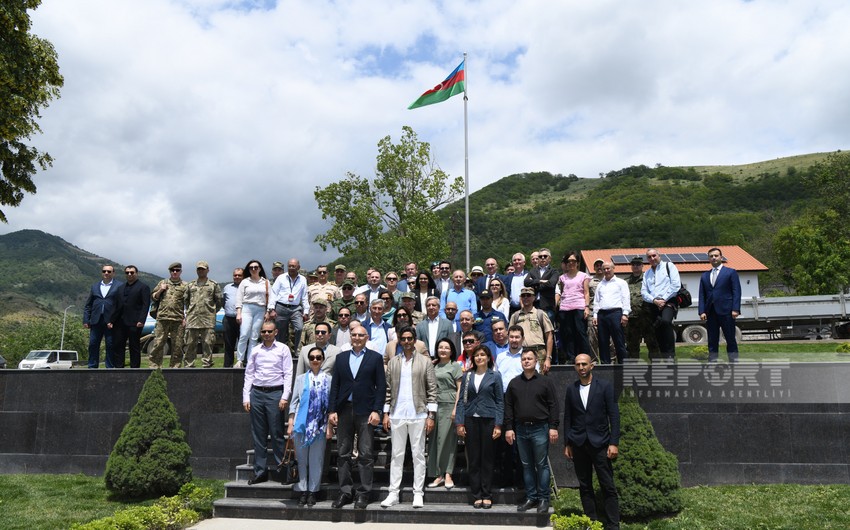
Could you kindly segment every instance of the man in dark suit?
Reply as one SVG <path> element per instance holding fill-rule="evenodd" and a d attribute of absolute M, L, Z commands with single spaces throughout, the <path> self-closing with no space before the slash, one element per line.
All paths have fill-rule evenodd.
<path fill-rule="evenodd" d="M 123 283 L 114 279 L 114 266 L 105 264 L 102 268 L 102 280 L 92 285 L 83 313 L 83 324 L 85 328 L 90 330 L 89 353 L 88 368 L 98 368 L 99 362 L 100 342 L 105 339 L 106 349 L 105 364 L 107 368 L 113 368 L 114 353 L 113 348 L 113 328 L 120 315 L 122 300 L 120 294 L 120 289 Z"/>
<path fill-rule="evenodd" d="M 452 333 L 452 322 L 439 316 L 440 304 L 439 298 L 433 296 L 426 299 L 426 318 L 416 326 L 416 336 L 425 343 L 428 348 L 429 355 L 433 358 L 437 358 L 435 353 L 436 342 Z"/>
<path fill-rule="evenodd" d="M 504 275 L 499 274 L 499 270 L 497 260 L 491 257 L 486 259 L 484 267 L 485 274 L 476 281 L 475 292 L 477 296 L 484 290 L 489 290 L 489 283 L 494 279 L 499 279 L 505 287 L 506 291 L 503 296 L 510 297 L 510 285 L 507 279 Z"/>
<path fill-rule="evenodd" d="M 374 428 L 380 424 L 386 389 L 383 355 L 365 347 L 368 336 L 366 330 L 360 325 L 353 326 L 350 333 L 352 349 L 338 354 L 334 367 L 329 399 L 329 425 L 337 428 L 338 452 L 338 472 L 340 495 L 332 504 L 333 508 L 340 508 L 352 502 L 354 493 L 351 472 L 353 441 L 356 432 L 358 437 L 358 457 L 360 484 L 356 491 L 355 509 L 364 509 L 368 506 L 372 485 L 374 458 L 373 450 Z"/>
<path fill-rule="evenodd" d="M 719 332 L 722 328 L 727 344 L 727 353 L 730 363 L 738 362 L 738 344 L 737 346 L 735 319 L 740 315 L 741 293 L 741 285 L 737 270 L 724 266 L 722 253 L 719 248 L 713 248 L 708 251 L 708 255 L 712 269 L 703 273 L 700 279 L 698 312 L 702 320 L 706 322 L 708 338 L 709 362 L 717 362 L 719 353 Z"/>
<path fill-rule="evenodd" d="M 537 299 L 533 305 L 545 312 L 552 322 L 555 322 L 555 314 L 557 309 L 555 305 L 555 290 L 558 282 L 559 272 L 550 265 L 551 259 L 551 253 L 549 249 L 543 248 L 538 253 L 538 266 L 534 267 L 530 269 L 524 281 L 524 286 L 534 288 L 537 294 Z"/>
<path fill-rule="evenodd" d="M 614 481 L 611 461 L 617 457 L 620 431 L 620 415 L 613 387 L 608 381 L 592 377 L 593 366 L 587 353 L 575 357 L 575 367 L 580 379 L 567 387 L 565 394 L 564 425 L 565 456 L 573 461 L 584 513 L 593 520 L 597 520 L 595 497 L 593 489 L 592 474 L 594 468 L 603 493 L 604 509 L 607 521 L 606 530 L 619 529 L 619 513 L 618 496 Z"/>
<path fill-rule="evenodd" d="M 140 368 L 141 360 L 141 348 L 140 344 L 141 332 L 147 318 L 151 301 L 151 288 L 138 279 L 138 268 L 133 265 L 128 265 L 123 269 L 127 280 L 120 291 L 122 300 L 122 310 L 120 318 L 115 329 L 115 356 L 112 362 L 115 367 L 123 368 L 125 364 L 124 354 L 125 348 L 129 342 L 130 362 L 130 368 Z"/>

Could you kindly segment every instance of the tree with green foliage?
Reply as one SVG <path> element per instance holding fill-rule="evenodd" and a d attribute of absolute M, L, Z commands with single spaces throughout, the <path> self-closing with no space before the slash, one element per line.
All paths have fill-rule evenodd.
<path fill-rule="evenodd" d="M 628 389 L 624 389 L 619 400 L 621 420 L 621 433 L 618 458 L 613 462 L 614 474 L 619 496 L 620 513 L 624 520 L 638 520 L 679 512 L 682 508 L 682 498 L 680 488 L 680 475 L 676 456 L 665 450 L 658 440 L 646 414 L 636 399 Z M 597 495 L 601 500 L 601 491 Z"/>
<path fill-rule="evenodd" d="M 41 131 L 37 121 L 41 116 L 41 109 L 47 106 L 52 99 L 59 97 L 59 90 L 65 82 L 60 74 L 55 50 L 49 41 L 30 34 L 31 22 L 28 10 L 34 10 L 41 4 L 41 0 L 23 0 L 15 2 L 3 2 L 0 8 L 0 205 L 18 206 L 22 200 L 25 192 L 35 194 L 37 189 L 31 178 L 36 173 L 36 165 L 44 170 L 53 163 L 51 156 L 23 142 Z M 7 222 L 5 214 L 0 209 L 0 221 Z"/>
<path fill-rule="evenodd" d="M 88 345 L 88 331 L 82 328 L 76 320 L 69 319 L 66 325 L 64 340 L 62 344 L 62 316 L 57 317 L 41 318 L 19 322 L 3 321 L 0 325 L 0 350 L 7 362 L 9 368 L 16 367 L 30 350 L 59 349 L 61 343 L 65 349 L 86 352 Z"/>
<path fill-rule="evenodd" d="M 802 295 L 832 294 L 845 291 L 850 285 L 850 270 L 846 267 L 850 259 L 850 189 L 850 153 L 837 152 L 828 156 L 824 162 L 816 164 L 805 180 L 806 185 L 817 198 L 804 215 L 790 225 L 779 230 L 773 240 L 785 278 L 795 289 L 796 293 Z"/>
<path fill-rule="evenodd" d="M 129 421 L 122 431 L 107 462 L 104 478 L 107 489 L 124 498 L 141 499 L 175 495 L 183 485 L 192 480 L 192 472 L 189 462 L 191 451 L 179 422 L 176 410 L 168 397 L 166 382 L 160 370 L 154 370 L 148 378 L 130 415 Z"/>
<path fill-rule="evenodd" d="M 376 176 L 371 180 L 349 172 L 343 180 L 331 184 L 324 188 L 317 187 L 314 196 L 324 219 L 332 221 L 331 227 L 315 239 L 324 250 L 332 246 L 344 254 L 352 253 L 368 255 L 370 264 L 381 269 L 398 268 L 406 262 L 415 261 L 421 264 L 436 257 L 446 256 L 448 252 L 444 225 L 435 212 L 437 208 L 450 202 L 460 195 L 463 189 L 463 177 L 453 179 L 439 168 L 431 155 L 429 142 L 420 141 L 412 127 L 404 126 L 399 143 L 393 143 L 389 135 L 378 141 Z"/>

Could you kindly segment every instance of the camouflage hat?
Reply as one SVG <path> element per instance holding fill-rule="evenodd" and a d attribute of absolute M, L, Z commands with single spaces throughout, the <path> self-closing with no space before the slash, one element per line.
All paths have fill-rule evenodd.
<path fill-rule="evenodd" d="M 204 269 L 209 270 L 209 266 L 208 262 L 202 260 L 197 262 L 196 269 Z"/>
<path fill-rule="evenodd" d="M 630 264 L 643 264 L 643 258 L 639 256 L 636 256 L 631 259 Z"/>
<path fill-rule="evenodd" d="M 482 290 L 479 295 L 479 298 L 486 298 L 491 299 L 493 298 L 492 293 L 488 290 L 484 289 L 486 290 Z"/>
<path fill-rule="evenodd" d="M 355 287 L 355 285 L 353 281 L 349 280 L 344 280 L 341 286 L 342 287 L 349 286 L 353 288 Z"/>
<path fill-rule="evenodd" d="M 523 287 L 521 290 L 521 294 L 536 294 L 534 288 L 532 287 Z"/>
<path fill-rule="evenodd" d="M 345 271 L 347 270 L 345 265 L 339 264 L 337 265 L 336 265 L 334 270 L 337 271 Z"/>
<path fill-rule="evenodd" d="M 182 264 L 179 262 L 172 262 L 168 267 L 168 269 L 169 271 L 173 269 L 182 269 Z"/>
<path fill-rule="evenodd" d="M 284 267 L 283 263 L 279 261 L 275 261 L 273 264 L 272 269 L 278 268 L 283 269 Z"/>
<path fill-rule="evenodd" d="M 413 292 L 403 292 L 400 297 L 402 299 L 411 299 L 415 300 L 416 296 Z"/>
<path fill-rule="evenodd" d="M 312 299 L 311 305 L 319 305 L 323 306 L 327 308 L 331 306 L 330 305 L 329 303 L 326 299 L 319 297 Z"/>

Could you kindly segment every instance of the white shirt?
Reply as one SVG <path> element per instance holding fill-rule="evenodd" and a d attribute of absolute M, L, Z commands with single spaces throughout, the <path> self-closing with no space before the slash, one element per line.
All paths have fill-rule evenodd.
<path fill-rule="evenodd" d="M 432 320 L 426 318 L 428 325 L 429 341 L 428 346 L 429 352 L 431 357 L 433 358 L 437 355 L 435 351 L 437 339 L 437 334 L 439 326 L 439 317 Z"/>
<path fill-rule="evenodd" d="M 623 315 L 627 316 L 631 312 L 629 288 L 626 281 L 615 276 L 610 280 L 603 279 L 597 286 L 594 297 L 593 312 L 594 318 L 597 317 L 599 310 L 622 309 Z"/>
<path fill-rule="evenodd" d="M 394 409 L 391 414 L 391 419 L 396 420 L 421 420 L 427 418 L 427 412 L 417 413 L 414 403 L 412 385 L 412 367 L 413 357 L 408 361 L 402 354 L 402 364 L 400 372 L 399 384 L 396 404 Z M 414 351 L 414 355 L 418 355 Z"/>
<path fill-rule="evenodd" d="M 579 389 L 580 397 L 582 401 L 584 407 L 586 410 L 588 400 L 590 387 L 590 383 L 586 385 L 580 384 Z"/>
<path fill-rule="evenodd" d="M 106 297 L 112 285 L 112 282 L 108 283 L 108 284 L 101 281 L 100 288 L 101 293 L 102 297 Z"/>

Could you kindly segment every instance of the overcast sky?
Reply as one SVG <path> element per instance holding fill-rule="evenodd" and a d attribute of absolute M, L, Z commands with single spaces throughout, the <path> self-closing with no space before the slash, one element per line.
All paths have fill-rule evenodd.
<path fill-rule="evenodd" d="M 0 226 L 2 234 L 28 227 L 43 230 L 99 255 L 163 276 L 170 261 L 209 260 L 214 278 L 227 278 L 231 269 L 257 257 L 270 269 L 271 261 L 297 257 L 308 268 L 339 256 L 332 248 L 326 254 L 312 241 L 325 227 L 313 197 L 314 188 L 342 178 L 346 171 L 373 176 L 378 140 L 389 134 L 397 141 L 403 124 L 413 127 L 448 174 L 463 175 L 463 97 L 411 111 L 406 106 L 452 71 L 468 51 L 470 189 L 474 191 L 515 172 L 544 171 L 588 177 L 635 164 L 693 165 L 740 164 L 805 153 L 846 149 L 850 144 L 850 3 L 843 1 L 555 1 L 489 0 L 480 2 L 203 0 L 47 0 L 33 14 L 35 33 L 55 44 L 65 82 L 61 97 L 45 111 L 36 145 L 56 158 L 52 168 L 35 176 L 38 193 L 25 198 L 20 208 L 3 208 L 10 222 Z"/>

